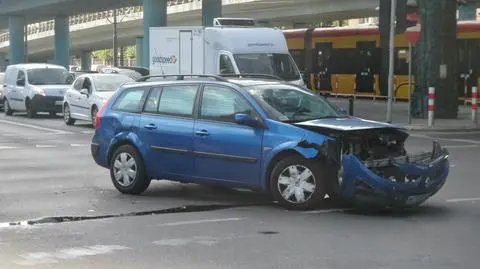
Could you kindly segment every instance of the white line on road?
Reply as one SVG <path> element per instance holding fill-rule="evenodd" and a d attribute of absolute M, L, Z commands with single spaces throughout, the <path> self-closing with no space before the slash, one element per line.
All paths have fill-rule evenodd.
<path fill-rule="evenodd" d="M 458 198 L 446 200 L 446 202 L 452 203 L 465 202 L 469 202 L 480 201 L 480 197 L 476 198 Z"/>
<path fill-rule="evenodd" d="M 83 131 L 80 133 L 87 134 L 92 134 L 96 131 L 90 130 L 86 130 L 88 131 Z"/>
<path fill-rule="evenodd" d="M 86 144 L 72 144 L 69 146 L 74 147 L 80 147 L 89 146 Z"/>
<path fill-rule="evenodd" d="M 35 145 L 36 148 L 54 148 L 57 146 L 53 145 Z"/>
<path fill-rule="evenodd" d="M 480 147 L 480 145 L 443 145 L 442 147 L 449 149 L 455 149 L 468 148 L 466 149 L 471 148 L 476 148 Z"/>
<path fill-rule="evenodd" d="M 39 130 L 51 132 L 58 134 L 74 134 L 71 132 L 61 130 L 42 127 L 35 125 L 27 124 L 23 123 L 15 122 L 4 120 L 0 120 L 0 123 L 2 123 L 14 125 Z"/>
<path fill-rule="evenodd" d="M 466 143 L 480 145 L 480 141 L 475 140 L 463 139 L 454 139 L 438 138 L 434 138 L 437 140 L 447 141 L 456 142 Z"/>
<path fill-rule="evenodd" d="M 0 150 L 5 149 L 15 149 L 18 147 L 6 146 L 0 146 Z"/>
<path fill-rule="evenodd" d="M 174 222 L 157 225 L 162 227 L 165 226 L 174 226 L 187 225 L 196 224 L 213 223 L 224 222 L 233 221 L 237 221 L 245 219 L 243 218 L 226 218 L 222 219 L 214 219 L 194 220 L 188 221 Z"/>

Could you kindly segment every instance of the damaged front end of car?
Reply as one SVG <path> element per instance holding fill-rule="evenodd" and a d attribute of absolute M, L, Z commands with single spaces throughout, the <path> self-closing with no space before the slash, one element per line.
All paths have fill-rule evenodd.
<path fill-rule="evenodd" d="M 449 170 L 448 151 L 440 146 L 438 142 L 434 141 L 432 151 L 411 154 L 406 151 L 404 143 L 408 136 L 406 132 L 396 128 L 367 128 L 352 130 L 334 130 L 334 129 L 309 126 L 302 126 L 335 139 L 328 142 L 326 154 L 330 163 L 329 167 L 335 167 L 329 176 L 332 180 L 330 189 L 335 195 L 352 204 L 363 206 L 374 206 L 392 208 L 403 208 L 416 206 L 421 204 L 441 189 L 445 183 Z"/>

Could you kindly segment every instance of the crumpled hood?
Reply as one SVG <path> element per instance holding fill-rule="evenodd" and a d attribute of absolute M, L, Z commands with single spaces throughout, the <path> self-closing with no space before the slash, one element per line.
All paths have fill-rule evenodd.
<path fill-rule="evenodd" d="M 332 118 L 318 119 L 309 121 L 294 123 L 300 127 L 316 127 L 329 129 L 341 131 L 352 131 L 370 129 L 383 129 L 387 128 L 396 129 L 400 129 L 400 127 L 390 124 L 381 122 L 373 121 L 352 117 L 345 118 Z"/>

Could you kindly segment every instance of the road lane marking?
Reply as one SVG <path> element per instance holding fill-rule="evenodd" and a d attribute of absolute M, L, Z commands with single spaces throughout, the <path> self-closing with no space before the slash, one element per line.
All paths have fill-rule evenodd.
<path fill-rule="evenodd" d="M 449 141 L 453 142 L 457 142 L 473 144 L 480 145 L 480 141 L 465 139 L 459 139 L 447 138 L 449 139 L 445 138 L 435 138 L 435 140 Z"/>
<path fill-rule="evenodd" d="M 61 130 L 43 127 L 42 127 L 35 125 L 27 124 L 23 123 L 15 122 L 4 120 L 0 120 L 0 123 L 2 123 L 19 126 L 33 129 L 51 132 L 58 134 L 74 134 L 71 132 Z"/>
<path fill-rule="evenodd" d="M 86 134 L 92 134 L 96 131 L 90 130 L 86 130 L 88 131 L 81 131 L 81 133 Z"/>
<path fill-rule="evenodd" d="M 457 149 L 468 148 L 466 149 L 472 148 L 476 148 L 480 147 L 480 145 L 442 145 L 442 147 L 449 149 Z"/>
<path fill-rule="evenodd" d="M 223 219 L 212 219 L 196 220 L 186 221 L 174 222 L 166 223 L 158 225 L 158 226 L 162 227 L 167 226 L 172 226 L 189 225 L 196 224 L 213 223 L 226 222 L 233 221 L 237 221 L 245 219 L 243 218 L 225 218 Z"/>
<path fill-rule="evenodd" d="M 73 248 L 63 249 L 53 252 L 32 252 L 19 255 L 21 260 L 14 261 L 15 264 L 27 266 L 32 266 L 44 264 L 58 264 L 62 260 L 72 260 L 81 258 L 89 256 L 95 256 L 109 254 L 122 250 L 130 250 L 131 248 L 125 246 L 117 245 L 93 245 L 95 246 L 79 247 Z"/>
<path fill-rule="evenodd" d="M 35 145 L 36 148 L 54 148 L 57 146 L 53 145 Z"/>
<path fill-rule="evenodd" d="M 88 146 L 88 144 L 70 144 L 71 147 L 81 147 Z"/>
<path fill-rule="evenodd" d="M 17 147 L 7 146 L 0 146 L 0 150 L 5 149 L 17 149 Z"/>
<path fill-rule="evenodd" d="M 476 197 L 472 198 L 459 198 L 449 199 L 445 201 L 451 203 L 466 202 L 471 202 L 480 201 L 480 197 Z"/>

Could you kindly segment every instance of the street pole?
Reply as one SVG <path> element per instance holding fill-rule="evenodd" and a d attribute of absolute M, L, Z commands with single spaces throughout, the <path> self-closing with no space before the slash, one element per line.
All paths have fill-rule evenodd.
<path fill-rule="evenodd" d="M 396 0 L 392 0 L 391 3 L 390 25 L 389 42 L 389 64 L 388 87 L 388 91 L 387 114 L 387 122 L 390 123 L 392 122 L 392 111 L 393 91 L 394 63 L 394 54 L 395 36 L 395 32 L 396 26 L 395 28 L 396 14 Z"/>
<path fill-rule="evenodd" d="M 24 62 L 27 63 L 28 63 L 28 24 L 27 20 L 26 20 L 24 28 Z"/>
<path fill-rule="evenodd" d="M 408 124 L 411 124 L 412 122 L 411 109 L 411 102 L 412 82 L 412 43 L 410 42 L 407 44 L 409 45 L 408 50 L 408 60 L 409 58 L 408 67 Z"/>
<path fill-rule="evenodd" d="M 118 39 L 117 32 L 117 9 L 113 9 L 113 66 L 116 67 L 118 66 L 118 52 L 117 43 Z"/>

